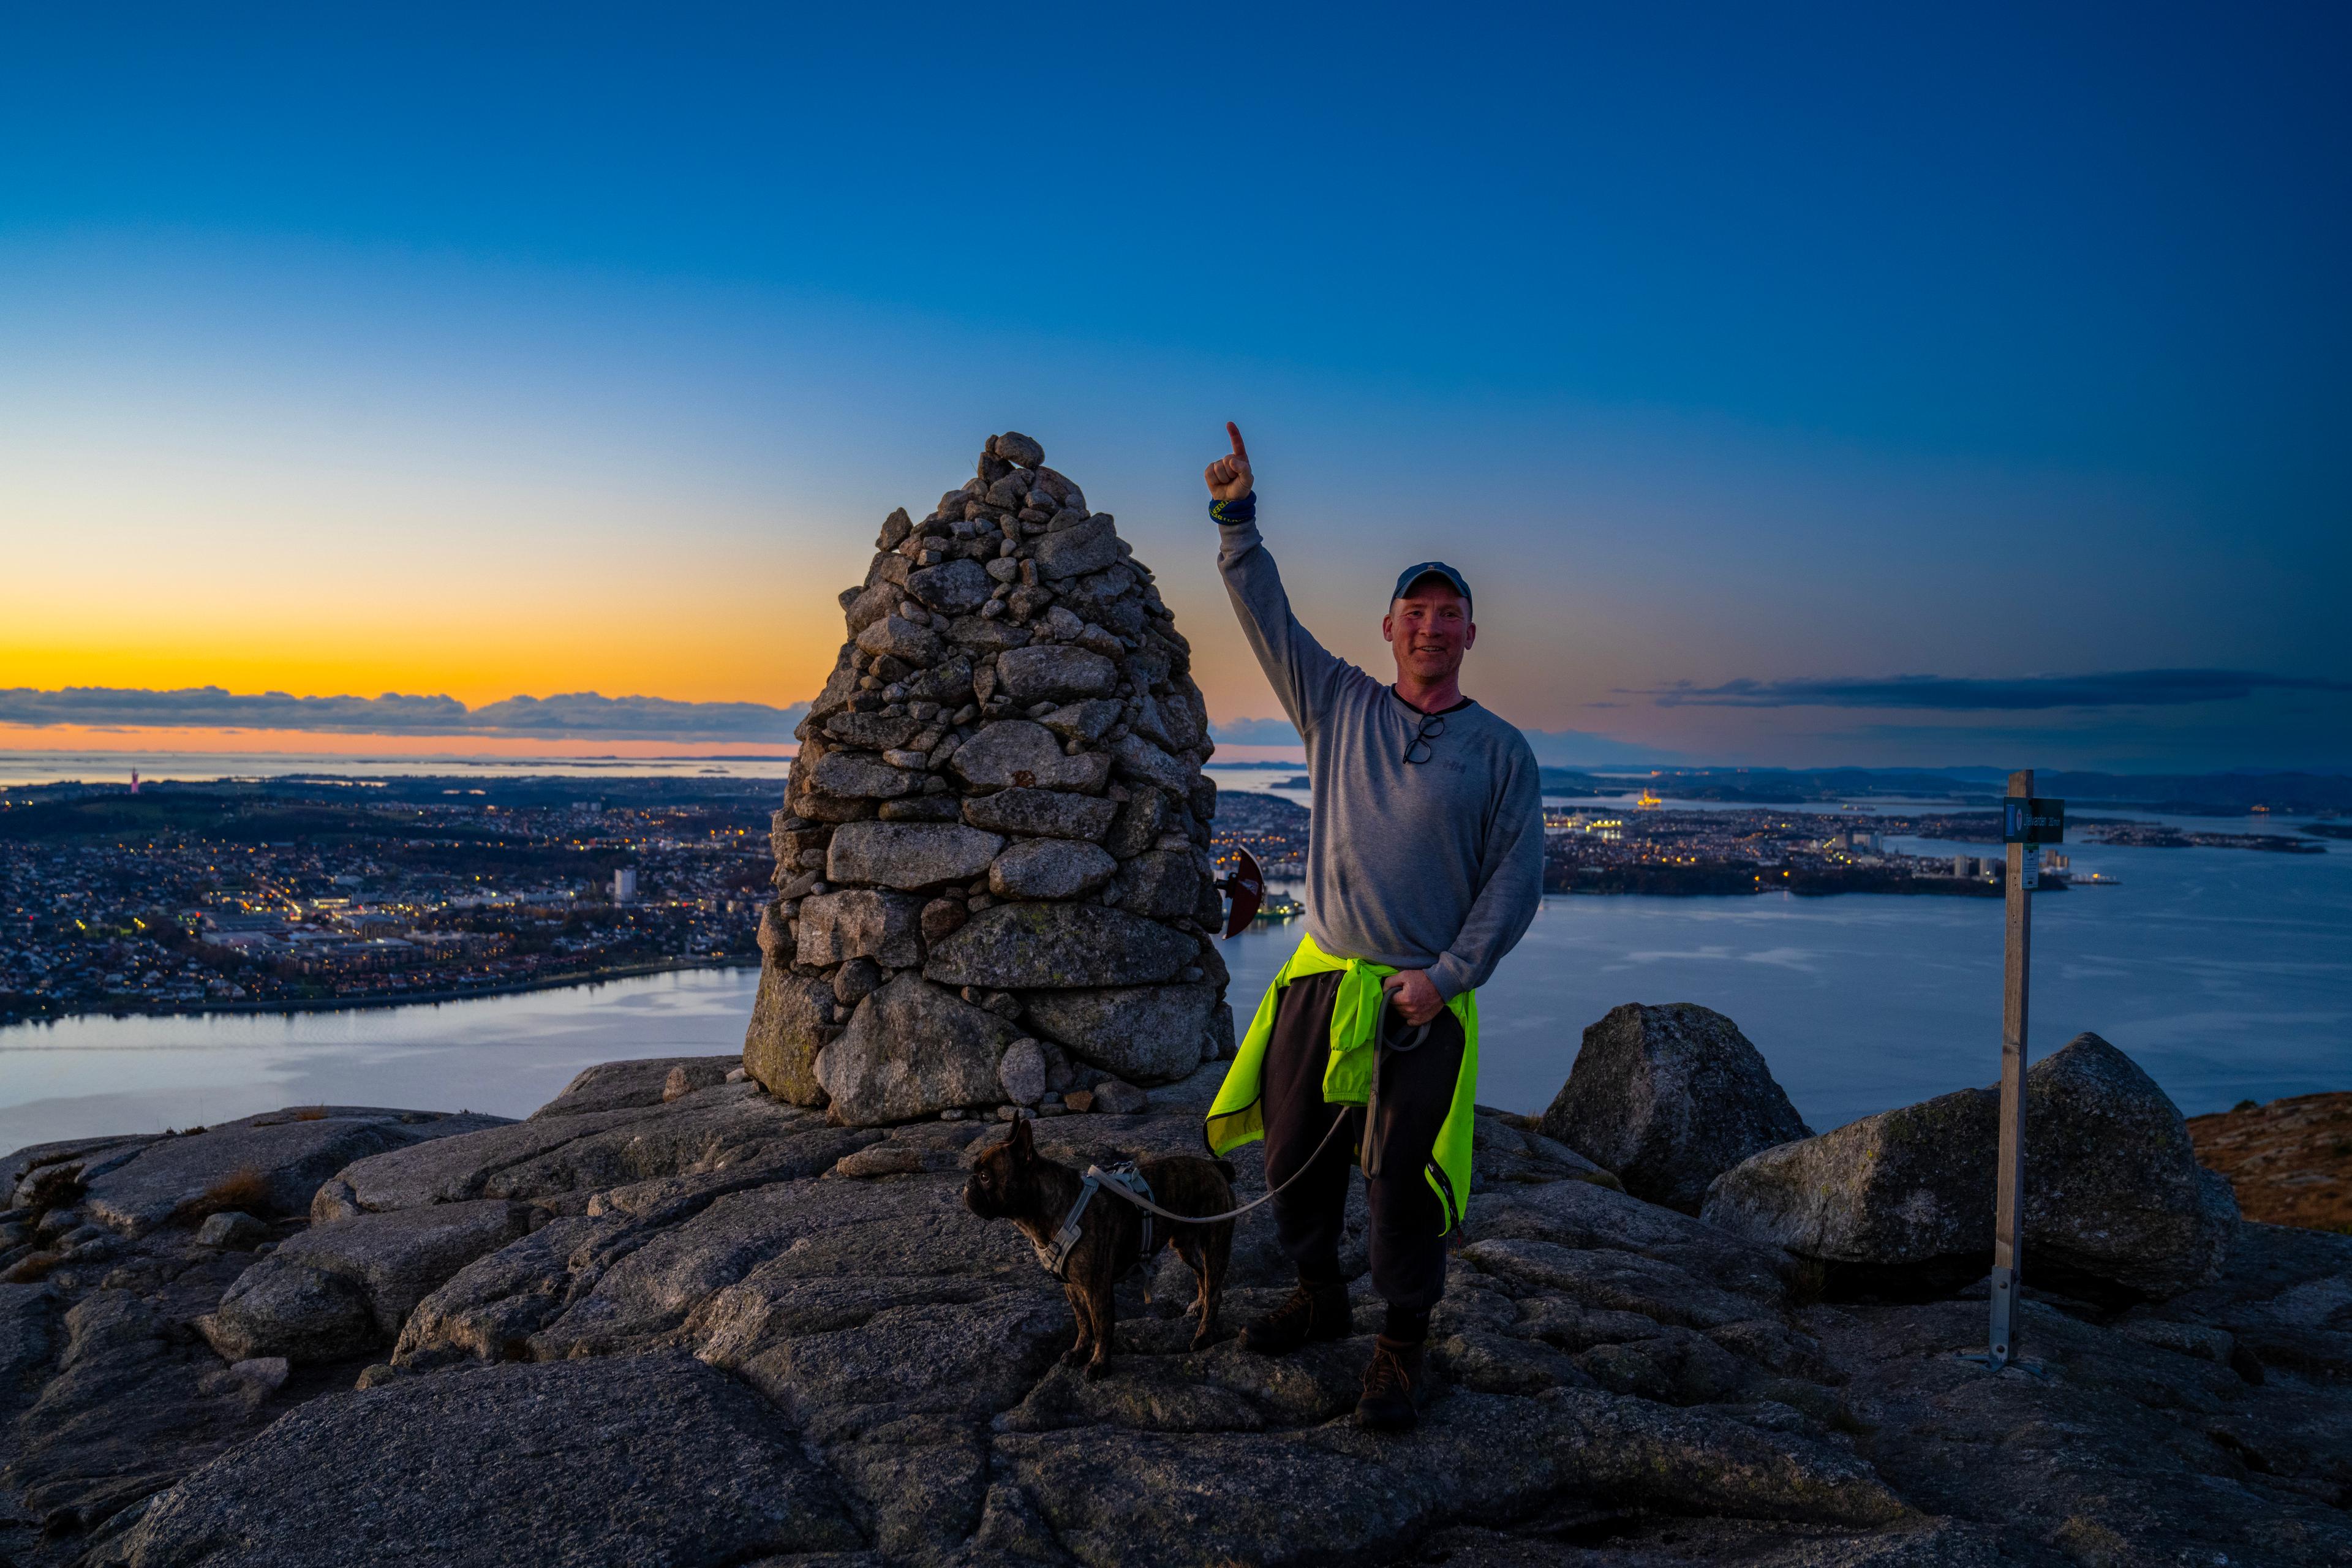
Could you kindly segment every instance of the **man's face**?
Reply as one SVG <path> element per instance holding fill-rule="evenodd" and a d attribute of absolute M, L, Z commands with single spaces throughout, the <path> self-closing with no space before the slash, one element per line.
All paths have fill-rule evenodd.
<path fill-rule="evenodd" d="M 1391 645 L 1399 673 L 1423 682 L 1443 679 L 1457 672 L 1465 653 L 1475 643 L 1475 627 L 1470 617 L 1468 604 L 1450 587 L 1434 581 L 1412 584 L 1405 596 L 1395 600 L 1383 622 L 1383 635 Z"/>

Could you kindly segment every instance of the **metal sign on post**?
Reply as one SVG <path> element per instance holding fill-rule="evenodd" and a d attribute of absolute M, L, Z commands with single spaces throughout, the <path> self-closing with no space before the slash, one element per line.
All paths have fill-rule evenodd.
<path fill-rule="evenodd" d="M 1990 1321 L 1988 1351 L 1974 1358 L 1996 1372 L 2016 1363 L 2014 1329 L 2021 1266 L 2021 1232 L 2032 893 L 2038 886 L 2040 845 L 2063 842 L 2063 801 L 2032 797 L 2033 773 L 2029 769 L 2011 773 L 2003 811 L 2003 837 L 2007 847 L 2006 939 L 1994 1250 L 1990 1281 Z"/>
<path fill-rule="evenodd" d="M 2011 882 L 2028 893 L 2038 889 L 2041 844 L 2063 842 L 2063 801 L 2016 795 L 2017 783 L 2012 777 L 2011 797 L 2004 802 L 2003 818 L 2004 842 L 2011 846 L 2023 846 L 2022 855 L 2011 854 Z M 2032 776 L 2028 773 L 2024 787 L 2030 792 Z"/>

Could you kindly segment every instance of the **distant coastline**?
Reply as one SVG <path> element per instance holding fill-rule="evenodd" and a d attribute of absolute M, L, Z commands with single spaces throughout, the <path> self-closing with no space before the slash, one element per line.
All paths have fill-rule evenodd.
<path fill-rule="evenodd" d="M 1539 771 L 1546 794 L 1621 796 L 1643 788 L 1674 800 L 1780 805 L 1895 800 L 1983 809 L 1996 805 L 2005 781 L 1995 770 L 1965 768 L 1932 770 L 1860 768 L 1792 769 L 1693 767 L 1644 770 L 1587 769 L 1546 765 Z M 2072 810 L 2113 809 L 2200 816 L 2352 816 L 2352 774 L 2284 772 L 2131 775 L 2056 769 L 2037 772 L 2036 793 L 2067 800 Z"/>
<path fill-rule="evenodd" d="M 215 1015 L 303 1014 L 428 1005 L 575 987 L 667 973 L 760 967 L 757 954 L 658 962 L 463 989 L 258 1002 L 225 1002 L 183 1005 L 86 1006 L 16 1017 L 7 1026 L 57 1023 L 78 1017 L 190 1016 Z"/>
<path fill-rule="evenodd" d="M 2001 882 L 1974 878 L 1921 877 L 1874 868 L 1818 868 L 1776 877 L 1738 865 L 1684 866 L 1654 864 L 1549 867 L 1544 892 L 1562 896 L 1644 895 L 1661 897 L 1759 896 L 1775 892 L 1803 898 L 1853 894 L 2003 899 L 2007 890 Z M 2068 890 L 2065 881 L 2049 878 L 2035 891 L 2050 893 Z"/>
<path fill-rule="evenodd" d="M 459 774 L 521 778 L 667 777 L 778 782 L 793 762 L 789 755 L 734 752 L 633 757 L 596 753 L 525 757 L 296 752 L 27 751 L 0 748 L 0 789 L 80 781 L 96 786 L 126 783 L 134 769 L 149 781 L 191 783 L 254 778 L 377 779 Z M 1539 769 L 1546 794 L 1630 796 L 1646 788 L 1674 799 L 1789 805 L 1880 799 L 1990 808 L 2001 794 L 2004 775 L 1993 768 L 1746 768 L 1686 765 L 1657 768 L 1549 763 Z M 2102 808 L 2209 816 L 2295 816 L 2347 818 L 2344 830 L 2352 833 L 2352 773 L 2279 771 L 2131 774 L 2059 769 L 2040 772 L 2036 788 L 2081 810 Z M 1213 773 L 1302 773 L 1302 762 L 1211 758 Z"/>

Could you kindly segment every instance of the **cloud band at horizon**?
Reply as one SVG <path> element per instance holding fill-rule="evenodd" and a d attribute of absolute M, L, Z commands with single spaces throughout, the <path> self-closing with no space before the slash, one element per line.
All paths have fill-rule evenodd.
<path fill-rule="evenodd" d="M 93 687 L 0 689 L 0 726 L 252 730 L 328 734 L 526 740 L 788 744 L 809 704 L 682 700 L 639 695 L 608 698 L 593 691 L 511 697 L 474 708 L 449 695 L 299 696 L 276 691 L 244 695 L 209 685 L 172 689 Z M 2093 710 L 2242 702 L 2261 694 L 2285 693 L 2331 698 L 2352 692 L 2352 682 L 2225 669 L 2177 668 L 1988 679 L 1927 676 L 1730 681 L 1708 688 L 1687 683 L 1624 694 L 1650 698 L 1657 706 L 1804 707 L 1947 711 Z M 1528 738 L 1545 763 L 1569 765 L 1689 759 L 1585 732 L 1528 730 Z M 1213 738 L 1228 746 L 1296 748 L 1297 731 L 1282 719 L 1245 718 L 1211 724 Z"/>
<path fill-rule="evenodd" d="M 24 688 L 0 689 L 0 725 L 255 729 L 344 734 L 488 737 L 503 739 L 714 742 L 784 744 L 807 708 L 805 701 L 780 707 L 752 702 L 695 702 L 635 695 L 611 699 L 593 692 L 562 693 L 543 699 L 520 695 L 472 709 L 449 696 L 298 697 L 281 692 L 238 694 L 212 686 L 168 690 L 81 687 L 46 691 Z"/>
<path fill-rule="evenodd" d="M 1950 678 L 1919 675 L 1874 679 L 1737 679 L 1708 688 L 1686 683 L 1625 694 L 1651 697 L 1659 706 L 1788 707 L 1812 706 L 1868 709 L 1911 709 L 1958 711 L 2165 706 L 2242 700 L 2260 691 L 2352 692 L 2352 682 L 2215 668 L 2175 668 L 2000 679 Z"/>

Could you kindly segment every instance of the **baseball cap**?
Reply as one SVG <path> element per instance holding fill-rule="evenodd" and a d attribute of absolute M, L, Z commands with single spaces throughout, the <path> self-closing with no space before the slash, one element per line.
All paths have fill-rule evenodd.
<path fill-rule="evenodd" d="M 1467 605 L 1471 603 L 1473 596 L 1466 582 L 1458 571 L 1443 562 L 1427 561 L 1407 568 L 1398 578 L 1391 602 L 1404 597 L 1412 586 L 1423 578 L 1433 575 L 1442 577 L 1458 593 Z"/>

